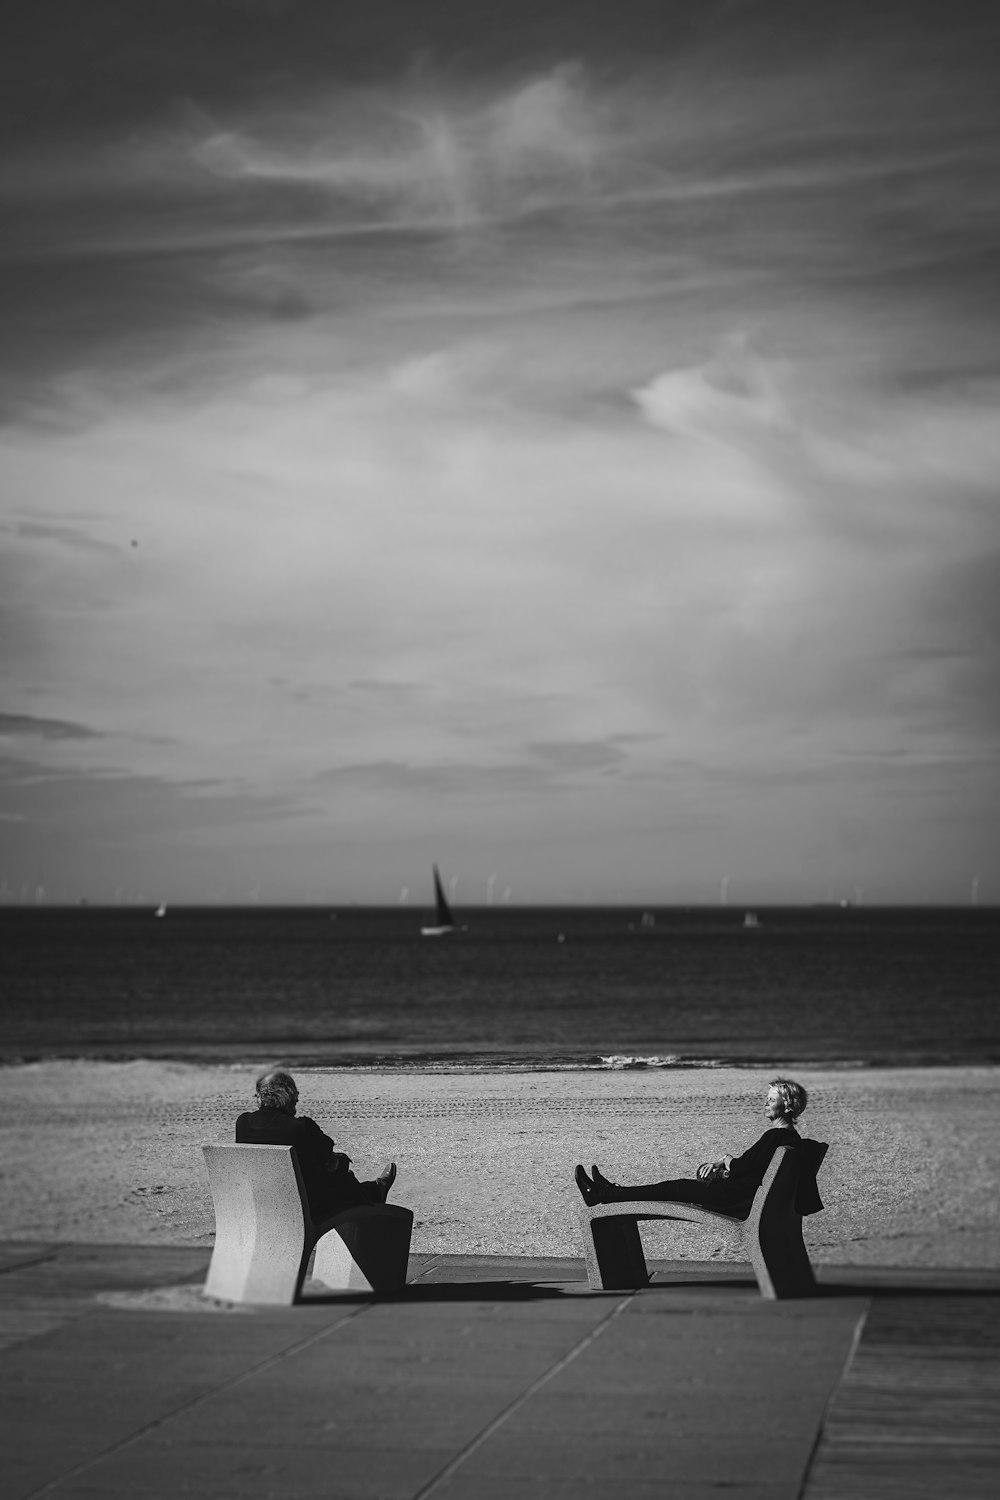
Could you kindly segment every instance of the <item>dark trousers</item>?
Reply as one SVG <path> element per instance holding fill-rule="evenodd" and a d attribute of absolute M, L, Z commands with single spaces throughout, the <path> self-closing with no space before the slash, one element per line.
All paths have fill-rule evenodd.
<path fill-rule="evenodd" d="M 342 1168 L 335 1173 L 328 1174 L 322 1197 L 315 1201 L 310 1200 L 310 1211 L 314 1221 L 323 1220 L 351 1207 L 366 1204 L 379 1204 L 385 1201 L 384 1187 L 376 1181 L 359 1181 L 351 1170 Z"/>
<path fill-rule="evenodd" d="M 676 1179 L 647 1184 L 622 1186 L 610 1186 L 602 1191 L 602 1200 L 615 1202 L 641 1200 L 703 1203 L 707 1183 L 690 1179 Z"/>
<path fill-rule="evenodd" d="M 741 1179 L 719 1179 L 709 1182 L 692 1179 L 677 1179 L 639 1185 L 610 1186 L 602 1192 L 602 1201 L 619 1202 L 645 1200 L 686 1203 L 745 1220 L 750 1212 L 758 1184 Z"/>

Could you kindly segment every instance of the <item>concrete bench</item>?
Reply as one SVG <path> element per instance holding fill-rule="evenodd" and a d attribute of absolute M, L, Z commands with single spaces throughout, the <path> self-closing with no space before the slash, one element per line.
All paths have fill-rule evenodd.
<path fill-rule="evenodd" d="M 287 1305 L 297 1302 L 313 1251 L 313 1278 L 332 1290 L 374 1293 L 393 1293 L 405 1286 L 413 1215 L 408 1208 L 385 1204 L 354 1206 L 318 1224 L 313 1222 L 294 1146 L 226 1144 L 203 1146 L 215 1210 L 216 1240 L 204 1289 L 207 1295 L 234 1302 Z"/>
<path fill-rule="evenodd" d="M 774 1300 L 814 1295 L 816 1282 L 802 1236 L 802 1217 L 795 1206 L 802 1159 L 799 1148 L 778 1147 L 756 1194 L 746 1221 L 692 1204 L 642 1200 L 580 1206 L 589 1286 L 593 1289 L 631 1289 L 648 1285 L 649 1277 L 638 1226 L 642 1220 L 680 1220 L 708 1226 L 752 1264 L 762 1297 Z M 825 1143 L 807 1142 L 812 1151 L 807 1160 L 808 1170 L 817 1171 L 828 1149 Z"/>

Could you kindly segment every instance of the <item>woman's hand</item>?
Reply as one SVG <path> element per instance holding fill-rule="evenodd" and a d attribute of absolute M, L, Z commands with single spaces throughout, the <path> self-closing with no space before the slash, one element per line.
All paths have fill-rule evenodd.
<path fill-rule="evenodd" d="M 330 1155 L 326 1164 L 326 1171 L 329 1173 L 335 1173 L 343 1169 L 349 1168 L 352 1159 L 344 1153 L 333 1151 Z"/>
<path fill-rule="evenodd" d="M 701 1163 L 697 1170 L 697 1178 L 702 1181 L 709 1182 L 728 1176 L 728 1169 L 725 1160 L 720 1159 L 712 1162 Z"/>

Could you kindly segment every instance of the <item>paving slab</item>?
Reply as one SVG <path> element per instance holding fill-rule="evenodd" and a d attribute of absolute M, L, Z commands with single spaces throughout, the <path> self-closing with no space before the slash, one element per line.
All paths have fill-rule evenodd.
<path fill-rule="evenodd" d="M 867 1320 L 864 1338 L 840 1386 L 828 1416 L 809 1479 L 806 1500 L 925 1500 L 993 1500 L 1000 1491 L 1000 1288 L 970 1295 L 967 1282 L 962 1288 L 938 1288 L 933 1295 L 891 1293 L 875 1300 Z"/>
<path fill-rule="evenodd" d="M 624 1475 L 648 1483 L 677 1499 L 750 1482 L 767 1486 L 772 1497 L 797 1499 L 827 1402 L 848 1359 L 865 1306 L 864 1300 L 770 1304 L 740 1294 L 697 1292 L 678 1307 L 672 1292 L 650 1289 L 631 1299 L 579 1356 L 477 1448 L 435 1493 L 443 1497 L 473 1494 L 479 1477 L 506 1475 L 510 1494 L 521 1494 L 521 1480 L 539 1472 L 592 1485 L 602 1479 L 609 1495 Z"/>
<path fill-rule="evenodd" d="M 731 1490 L 745 1500 L 798 1500 L 808 1473 L 827 1488 L 807 1491 L 807 1500 L 833 1500 L 845 1471 L 859 1497 L 857 1454 L 894 1421 L 906 1444 L 923 1437 L 918 1404 L 929 1388 L 907 1353 L 916 1321 L 957 1398 L 928 1403 L 935 1420 L 953 1421 L 971 1384 L 970 1359 L 988 1359 L 992 1334 L 977 1342 L 975 1308 L 996 1300 L 1000 1277 L 986 1273 L 944 1278 L 822 1272 L 822 1296 L 802 1302 L 764 1303 L 747 1268 L 655 1261 L 653 1285 L 635 1294 L 588 1292 L 580 1259 L 414 1256 L 409 1287 L 392 1299 L 312 1293 L 294 1309 L 234 1308 L 199 1296 L 209 1253 L 203 1249 L 29 1244 L 0 1246 L 0 1313 L 17 1335 L 0 1375 L 5 1497 L 126 1497 L 192 1496 L 335 1500 L 556 1500 L 573 1497 L 699 1500 Z M 913 1385 L 915 1404 L 902 1422 L 885 1407 L 885 1427 L 855 1432 L 865 1393 L 850 1398 L 856 1333 L 871 1308 L 887 1309 L 876 1345 L 881 1359 L 896 1360 L 895 1389 Z M 987 1418 L 989 1385 L 964 1409 L 972 1476 L 986 1471 L 993 1449 Z M 843 1442 L 817 1469 L 815 1445 L 839 1409 Z M 970 1331 L 959 1348 L 948 1346 L 949 1310 L 962 1308 Z"/>
<path fill-rule="evenodd" d="M 83 1463 L 93 1462 L 101 1454 L 254 1371 L 294 1352 L 317 1333 L 315 1313 L 307 1313 L 304 1324 L 273 1317 L 225 1320 L 223 1337 L 218 1336 L 219 1319 L 123 1313 L 96 1308 L 90 1315 L 78 1317 L 18 1348 L 17 1357 L 0 1366 L 0 1404 L 8 1495 L 26 1492 Z M 352 1314 L 351 1307 L 323 1310 L 321 1332 Z"/>
<path fill-rule="evenodd" d="M 94 1298 L 104 1292 L 141 1293 L 166 1284 L 200 1284 L 204 1278 L 210 1252 L 183 1247 L 99 1246 L 32 1242 L 0 1243 L 0 1350 L 61 1327 L 64 1322 L 94 1311 Z"/>

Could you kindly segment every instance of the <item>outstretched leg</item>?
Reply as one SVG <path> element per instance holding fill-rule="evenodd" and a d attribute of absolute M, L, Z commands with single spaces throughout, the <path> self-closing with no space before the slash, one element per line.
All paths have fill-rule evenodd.
<path fill-rule="evenodd" d="M 643 1200 L 694 1203 L 701 1202 L 705 1184 L 693 1179 L 676 1179 L 644 1184 L 618 1185 L 606 1178 L 595 1165 L 592 1169 L 592 1178 L 588 1178 L 582 1166 L 576 1168 L 576 1183 L 588 1205 L 601 1203 L 639 1201 Z"/>

